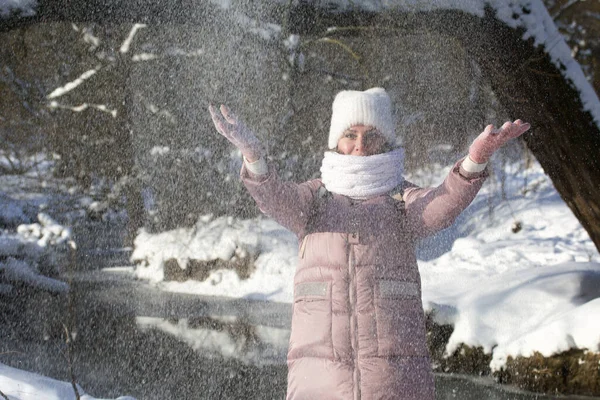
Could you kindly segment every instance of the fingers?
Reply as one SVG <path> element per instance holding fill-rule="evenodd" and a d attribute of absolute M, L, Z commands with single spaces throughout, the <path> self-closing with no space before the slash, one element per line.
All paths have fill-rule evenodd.
<path fill-rule="evenodd" d="M 209 107 L 209 111 L 215 127 L 219 133 L 226 136 L 226 132 L 224 122 L 220 114 L 212 104 L 210 104 Z"/>
<path fill-rule="evenodd" d="M 528 123 L 524 123 L 520 125 L 521 133 L 521 134 L 525 132 L 530 129 L 531 125 Z"/>
<path fill-rule="evenodd" d="M 507 121 L 502 126 L 496 133 L 500 133 L 511 138 L 515 138 L 521 135 L 525 132 L 530 129 L 531 125 L 528 123 L 524 123 L 522 120 L 518 119 L 513 122 Z"/>
<path fill-rule="evenodd" d="M 487 125 L 484 130 L 483 133 L 487 135 L 494 134 L 495 132 L 494 125 L 490 124 L 491 125 Z"/>
<path fill-rule="evenodd" d="M 237 125 L 238 121 L 237 117 L 234 114 L 227 106 L 223 105 L 221 105 L 220 110 L 227 122 L 234 125 Z"/>
<path fill-rule="evenodd" d="M 512 123 L 508 129 L 508 134 L 511 138 L 515 138 L 522 135 L 524 133 L 528 130 L 529 130 L 531 126 L 529 123 L 524 123 L 522 120 L 518 119 Z"/>

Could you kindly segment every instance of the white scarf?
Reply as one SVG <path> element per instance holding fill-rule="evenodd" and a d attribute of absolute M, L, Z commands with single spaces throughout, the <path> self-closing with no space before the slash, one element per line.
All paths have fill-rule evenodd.
<path fill-rule="evenodd" d="M 390 192 L 404 181 L 403 175 L 404 163 L 404 148 L 398 148 L 389 152 L 368 156 L 343 155 L 332 151 L 325 152 L 321 168 L 322 181 L 326 189 L 331 192 L 362 200 Z"/>

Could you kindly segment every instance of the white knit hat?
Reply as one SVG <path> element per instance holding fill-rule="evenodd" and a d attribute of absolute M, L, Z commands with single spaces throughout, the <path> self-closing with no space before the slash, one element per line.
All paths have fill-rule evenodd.
<path fill-rule="evenodd" d="M 373 126 L 387 139 L 388 143 L 394 144 L 395 140 L 394 123 L 392 115 L 392 106 L 390 97 L 383 88 L 372 88 L 365 91 L 342 91 L 337 94 L 333 102 L 331 123 L 328 142 L 328 146 L 331 150 L 335 148 L 344 131 L 355 125 L 362 125 Z"/>

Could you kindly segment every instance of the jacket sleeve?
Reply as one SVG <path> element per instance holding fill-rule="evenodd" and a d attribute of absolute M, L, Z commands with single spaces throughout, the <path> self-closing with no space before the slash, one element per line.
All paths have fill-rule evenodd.
<path fill-rule="evenodd" d="M 319 180 L 314 180 L 299 184 L 281 180 L 273 166 L 269 166 L 267 174 L 257 175 L 250 172 L 244 162 L 241 172 L 242 181 L 262 212 L 272 218 L 280 224 L 296 234 L 299 238 L 304 236 L 307 223 L 316 193 L 321 185 Z"/>
<path fill-rule="evenodd" d="M 488 175 L 487 170 L 480 173 L 468 173 L 461 168 L 462 158 L 454 165 L 442 184 L 434 188 L 421 188 L 407 181 L 402 197 L 405 202 L 407 216 L 409 225 L 416 239 L 424 238 L 450 226 L 460 214 L 474 199 Z"/>

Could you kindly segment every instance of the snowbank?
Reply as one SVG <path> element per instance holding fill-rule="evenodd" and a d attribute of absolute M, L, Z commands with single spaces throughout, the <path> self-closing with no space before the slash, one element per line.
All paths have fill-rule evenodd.
<path fill-rule="evenodd" d="M 48 400 L 65 400 L 76 399 L 73 387 L 70 383 L 59 381 L 33 373 L 17 369 L 0 364 L 0 390 L 11 400 L 37 400 L 41 399 Z M 77 385 L 81 400 L 94 400 L 95 398 L 85 393 L 81 387 Z M 125 396 L 121 396 L 115 400 L 135 400 L 133 397 Z"/>
<path fill-rule="evenodd" d="M 530 357 L 536 351 L 547 357 L 572 349 L 588 349 L 596 352 L 600 351 L 600 319 L 590 317 L 600 315 L 600 263 L 564 263 L 559 265 L 504 272 L 485 280 L 480 279 L 460 296 L 454 305 L 455 314 L 454 331 L 447 346 L 447 353 L 452 354 L 462 342 L 474 347 L 481 346 L 485 352 L 493 354 L 491 365 L 493 371 L 504 366 L 508 356 L 519 356 Z"/>
<path fill-rule="evenodd" d="M 492 358 L 491 367 L 495 370 L 503 367 L 508 356 L 530 356 L 536 351 L 548 356 L 570 349 L 587 349 L 596 352 L 600 351 L 600 323 L 591 317 L 600 314 L 600 257 L 587 234 L 560 198 L 538 165 L 532 170 L 522 170 L 516 165 L 504 172 L 511 180 L 507 183 L 508 195 L 507 200 L 498 199 L 498 183 L 486 185 L 472 206 L 469 219 L 470 231 L 468 235 L 455 241 L 451 250 L 437 259 L 419 262 L 423 287 L 423 299 L 426 310 L 434 312 L 436 322 L 455 326 L 446 350 L 449 355 L 462 343 L 474 347 L 481 346 Z M 518 222 L 523 228 L 513 234 L 514 224 Z"/>
<path fill-rule="evenodd" d="M 5 233 L 0 233 L 0 277 L 5 283 L 3 293 L 10 293 L 9 284 L 19 283 L 53 292 L 64 292 L 68 290 L 68 285 L 61 281 L 45 276 L 42 272 L 56 273 L 65 269 L 68 262 L 69 246 L 74 246 L 71 237 L 71 230 L 59 224 L 47 214 L 41 212 L 38 216 L 39 223 L 18 225 L 17 234 Z"/>
<path fill-rule="evenodd" d="M 246 220 L 236 220 L 230 217 L 222 217 L 211 221 L 208 215 L 198 221 L 195 227 L 187 229 L 183 228 L 154 235 L 142 230 L 135 241 L 135 249 L 130 259 L 138 265 L 135 272 L 138 277 L 155 283 L 165 290 L 171 291 L 274 301 L 279 302 L 290 302 L 293 297 L 293 289 L 291 284 L 296 263 L 297 249 L 297 240 L 295 236 L 273 221 L 261 218 Z M 235 271 L 223 269 L 211 272 L 208 278 L 204 282 L 188 281 L 183 283 L 175 282 L 164 282 L 164 262 L 170 259 L 176 259 L 180 266 L 186 266 L 190 260 L 200 260 L 205 261 L 218 259 L 231 262 L 244 257 L 256 258 L 254 264 L 256 269 L 248 279 L 241 279 Z"/>
<path fill-rule="evenodd" d="M 14 284 L 14 283 L 19 282 L 28 286 L 52 292 L 65 292 L 69 289 L 68 285 L 64 282 L 44 276 L 28 263 L 22 260 L 18 260 L 13 258 L 8 258 L 6 261 L 0 262 L 0 271 L 2 274 L 3 278 Z M 11 289 L 6 284 L 5 293 L 10 293 Z"/>
<path fill-rule="evenodd" d="M 3 207 L 0 207 L 0 226 L 17 226 L 20 224 L 27 223 L 31 222 L 31 219 L 24 210 L 25 205 L 21 202 L 4 195 L 3 193 L 0 193 L 0 203 Z"/>
<path fill-rule="evenodd" d="M 600 351 L 600 322 L 590 317 L 600 314 L 600 257 L 585 231 L 562 200 L 539 165 L 526 169 L 516 163 L 497 173 L 506 175 L 503 189 L 500 180 L 489 180 L 471 206 L 457 222 L 454 227 L 433 240 L 433 245 L 444 246 L 444 241 L 454 241 L 449 251 L 434 259 L 419 261 L 425 310 L 434 312 L 436 322 L 455 326 L 446 351 L 451 354 L 461 343 L 474 347 L 480 346 L 493 356 L 491 368 L 497 369 L 503 366 L 508 356 L 529 355 L 536 351 L 548 356 L 573 348 Z M 292 284 L 297 252 L 296 237 L 271 220 L 261 218 L 241 221 L 225 218 L 211 220 L 205 216 L 193 229 L 183 229 L 152 235 L 143 231 L 137 238 L 133 259 L 139 264 L 135 271 L 138 277 L 150 280 L 164 290 L 207 295 L 261 299 L 282 302 L 293 302 Z M 232 270 L 214 270 L 204 282 L 164 282 L 163 268 L 165 259 L 176 258 L 182 266 L 191 259 L 206 260 L 215 259 L 232 260 L 245 253 L 256 254 L 256 270 L 244 281 Z M 448 169 L 440 171 L 439 182 Z M 521 230 L 513 232 L 518 224 Z"/>

